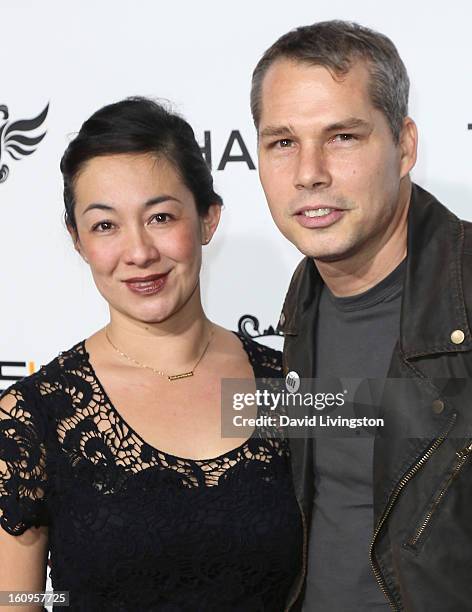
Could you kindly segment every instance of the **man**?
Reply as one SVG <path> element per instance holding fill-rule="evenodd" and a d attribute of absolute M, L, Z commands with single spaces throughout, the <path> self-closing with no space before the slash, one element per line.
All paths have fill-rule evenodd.
<path fill-rule="evenodd" d="M 336 612 L 393 610 L 456 612 L 472 610 L 472 446 L 465 436 L 453 437 L 458 417 L 472 407 L 470 391 L 440 384 L 449 378 L 465 380 L 472 375 L 472 226 L 453 215 L 431 195 L 411 182 L 409 174 L 416 161 L 417 129 L 408 112 L 409 77 L 395 47 L 386 36 L 349 22 L 330 21 L 299 28 L 281 37 L 261 58 L 252 77 L 251 107 L 258 134 L 259 173 L 272 215 L 280 231 L 306 256 L 294 273 L 278 326 L 285 334 L 284 367 L 304 377 L 420 379 L 426 405 L 405 404 L 393 395 L 382 437 L 291 439 L 294 482 L 307 527 L 307 571 L 293 592 L 292 602 L 305 601 L 304 609 L 310 612 Z M 414 431 L 429 431 L 428 438 L 399 435 L 407 418 Z"/>

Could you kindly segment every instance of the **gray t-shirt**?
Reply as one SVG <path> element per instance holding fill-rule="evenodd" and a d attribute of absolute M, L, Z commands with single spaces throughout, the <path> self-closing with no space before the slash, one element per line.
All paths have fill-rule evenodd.
<path fill-rule="evenodd" d="M 325 437 L 314 439 L 315 496 L 310 536 L 307 587 L 304 608 L 306 612 L 387 612 L 390 608 L 372 572 L 369 557 L 369 549 L 373 531 L 373 437 L 342 438 Z M 402 287 L 406 263 L 405 259 L 389 276 L 365 293 L 345 298 L 336 298 L 325 286 L 321 294 L 318 314 L 316 342 L 316 378 L 340 378 L 350 398 L 354 396 L 358 382 L 343 379 L 385 378 L 399 333 Z"/>

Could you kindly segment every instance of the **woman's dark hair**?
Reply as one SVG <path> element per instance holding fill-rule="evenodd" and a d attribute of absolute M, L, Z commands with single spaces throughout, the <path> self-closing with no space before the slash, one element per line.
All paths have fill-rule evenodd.
<path fill-rule="evenodd" d="M 184 183 L 194 196 L 198 214 L 204 216 L 212 204 L 223 204 L 222 198 L 213 190 L 213 179 L 191 127 L 181 116 L 167 110 L 161 105 L 150 99 L 142 97 L 131 97 L 124 100 L 105 106 L 97 111 L 83 124 L 78 134 L 69 144 L 61 160 L 60 166 L 64 183 L 65 223 L 77 232 L 75 215 L 74 182 L 85 163 L 94 157 L 124 153 L 151 154 L 162 156 L 172 163 L 180 174 Z"/>

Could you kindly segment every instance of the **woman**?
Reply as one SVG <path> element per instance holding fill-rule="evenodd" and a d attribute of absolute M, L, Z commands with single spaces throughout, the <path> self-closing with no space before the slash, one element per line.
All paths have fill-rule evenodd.
<path fill-rule="evenodd" d="M 281 375 L 280 354 L 220 327 L 207 318 L 202 307 L 199 284 L 202 245 L 208 244 L 218 225 L 222 201 L 213 189 L 213 181 L 190 126 L 180 117 L 144 98 L 134 98 L 104 107 L 87 120 L 62 157 L 66 225 L 78 252 L 89 265 L 97 288 L 109 305 L 110 323 L 7 390 L 0 399 L 0 520 L 0 589 L 43 590 L 48 548 L 51 554 L 51 579 L 54 590 L 70 592 L 70 610 L 135 610 L 224 612 L 280 611 L 290 608 L 289 593 L 296 591 L 302 560 L 302 522 L 290 479 L 286 442 L 276 438 L 262 438 L 256 429 L 248 440 L 221 437 L 221 378 L 251 379 Z"/>

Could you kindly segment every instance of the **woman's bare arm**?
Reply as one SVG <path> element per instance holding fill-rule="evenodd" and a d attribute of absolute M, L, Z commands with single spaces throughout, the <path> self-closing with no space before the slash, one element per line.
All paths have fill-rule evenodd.
<path fill-rule="evenodd" d="M 44 591 L 46 583 L 46 574 L 48 550 L 48 528 L 44 526 L 27 528 L 22 535 L 15 536 L 0 527 L 0 591 Z M 0 420 L 8 418 L 7 414 L 12 409 L 14 402 L 13 396 L 6 395 L 0 401 L 0 406 L 5 412 L 0 412 Z M 30 606 L 13 607 L 17 612 L 31 612 L 44 609 L 41 605 L 28 605 Z M 0 459 L 0 474 L 8 474 L 8 468 L 5 462 Z M 12 610 L 11 606 L 0 606 L 0 610 Z"/>
<path fill-rule="evenodd" d="M 32 527 L 26 530 L 22 535 L 14 536 L 0 528 L 0 591 L 18 590 L 41 591 L 45 589 L 48 546 L 48 527 L 42 526 L 38 528 Z"/>

